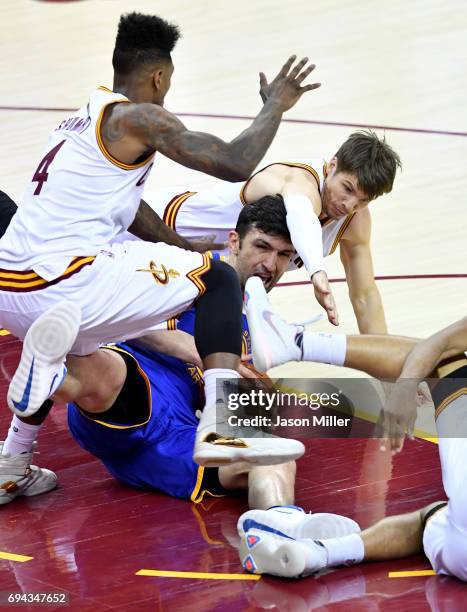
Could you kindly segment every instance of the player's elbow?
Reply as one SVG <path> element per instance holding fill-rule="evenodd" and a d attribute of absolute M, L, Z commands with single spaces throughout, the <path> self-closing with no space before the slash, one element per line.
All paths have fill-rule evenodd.
<path fill-rule="evenodd" d="M 223 169 L 223 180 L 231 182 L 237 182 L 246 181 L 251 175 L 255 167 L 251 164 L 239 163 L 235 161 L 230 164 L 226 164 Z"/>
<path fill-rule="evenodd" d="M 257 163 L 255 160 L 249 159 L 244 150 L 239 150 L 238 146 L 233 146 L 231 143 L 224 149 L 223 154 L 218 156 L 217 161 L 219 167 L 223 175 L 222 178 L 227 181 L 234 182 L 246 181 L 251 175 L 255 169 Z"/>

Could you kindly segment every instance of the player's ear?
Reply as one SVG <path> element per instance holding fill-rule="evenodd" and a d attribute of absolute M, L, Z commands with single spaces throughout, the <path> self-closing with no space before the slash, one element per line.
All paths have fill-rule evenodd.
<path fill-rule="evenodd" d="M 152 74 L 152 78 L 154 86 L 157 91 L 160 89 L 163 75 L 163 71 L 161 68 L 157 68 Z"/>
<path fill-rule="evenodd" d="M 337 165 L 338 161 L 336 156 L 333 156 L 326 166 L 326 173 L 327 175 L 332 174 L 337 170 Z"/>
<path fill-rule="evenodd" d="M 239 235 L 236 231 L 232 230 L 231 230 L 228 235 L 228 240 L 227 240 L 229 248 L 232 254 L 237 255 L 239 251 L 240 247 L 240 240 Z"/>

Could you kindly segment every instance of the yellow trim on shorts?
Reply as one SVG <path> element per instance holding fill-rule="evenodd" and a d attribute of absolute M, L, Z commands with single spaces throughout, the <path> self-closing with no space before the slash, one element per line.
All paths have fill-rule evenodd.
<path fill-rule="evenodd" d="M 199 294 L 198 298 L 204 294 L 206 290 L 206 286 L 202 280 L 202 276 L 211 268 L 211 259 L 206 253 L 202 255 L 203 259 L 203 264 L 197 268 L 186 273 L 187 278 L 198 288 Z"/>
<path fill-rule="evenodd" d="M 309 165 L 304 163 L 294 162 L 274 162 L 264 167 L 249 177 L 242 187 L 240 191 L 240 200 L 243 205 L 247 204 L 244 194 L 247 187 L 251 180 L 258 174 L 264 170 L 272 166 L 277 165 L 282 165 L 290 167 L 295 167 L 304 169 L 311 173 L 317 182 L 318 190 L 320 193 L 320 181 L 318 173 L 313 167 Z"/>
<path fill-rule="evenodd" d="M 95 132 L 96 134 L 96 138 L 99 148 L 106 159 L 118 167 L 124 170 L 132 170 L 140 168 L 148 164 L 150 160 L 155 156 L 155 152 L 151 153 L 147 158 L 137 164 L 127 164 L 120 161 L 111 155 L 109 151 L 106 148 L 101 135 L 101 126 L 104 114 L 108 106 L 121 103 L 131 104 L 131 100 L 113 100 L 103 106 L 99 114 L 96 124 Z M 106 91 L 111 91 L 101 87 L 98 89 L 102 89 Z"/>
<path fill-rule="evenodd" d="M 463 395 L 467 395 L 467 387 L 463 387 L 450 395 L 436 408 L 435 413 L 435 421 L 444 409 L 451 403 Z"/>
<path fill-rule="evenodd" d="M 4 336 L 11 335 L 11 334 L 12 333 L 7 330 L 3 328 L 0 328 L 0 336 Z"/>
<path fill-rule="evenodd" d="M 242 335 L 242 356 L 248 354 L 248 341 L 246 336 L 247 332 L 246 330 L 245 330 Z"/>
<path fill-rule="evenodd" d="M 207 489 L 201 489 L 203 481 L 205 468 L 204 466 L 198 466 L 198 470 L 196 483 L 191 495 L 190 499 L 193 503 L 198 504 L 202 502 L 205 495 L 209 495 L 211 497 L 220 498 L 225 497 L 228 493 L 222 494 L 216 494 L 211 492 Z"/>
<path fill-rule="evenodd" d="M 448 377 L 452 373 L 461 368 L 467 366 L 467 359 L 465 355 L 460 355 L 457 357 L 455 357 L 448 360 L 444 360 L 435 370 L 435 377 L 442 379 Z"/>
<path fill-rule="evenodd" d="M 183 193 L 176 196 L 170 200 L 164 211 L 162 218 L 165 224 L 169 226 L 171 229 L 175 230 L 176 218 L 183 203 L 190 197 L 196 194 L 198 192 L 192 192 L 188 191 Z"/>
<path fill-rule="evenodd" d="M 337 247 L 343 235 L 347 229 L 355 214 L 356 213 L 352 213 L 346 216 L 346 218 L 339 229 L 338 232 L 329 252 L 329 255 L 333 254 Z"/>
<path fill-rule="evenodd" d="M 198 497 L 204 475 L 204 470 L 205 470 L 204 466 L 198 466 L 197 478 L 195 486 L 190 497 L 191 501 L 195 503 L 199 503 L 202 499 L 202 496 L 199 500 Z"/>
<path fill-rule="evenodd" d="M 14 271 L 0 270 L 0 289 L 15 291 L 27 291 L 55 284 L 77 272 L 83 267 L 93 262 L 95 258 L 94 256 L 83 256 L 79 257 L 75 257 L 72 262 L 59 277 L 50 281 L 45 280 L 33 271 Z"/>
<path fill-rule="evenodd" d="M 143 426 L 148 423 L 152 415 L 152 394 L 149 380 L 146 374 L 140 365 L 136 357 L 129 352 L 116 346 L 112 346 L 103 346 L 98 350 L 110 350 L 116 352 L 124 353 L 130 356 L 136 363 L 139 372 L 143 378 L 146 384 L 148 394 L 149 416 L 144 422 L 132 425 L 118 425 L 112 424 L 96 419 L 91 418 L 80 410 L 80 414 L 92 422 L 97 423 L 105 427 L 112 429 L 124 430 L 125 429 L 132 429 Z"/>

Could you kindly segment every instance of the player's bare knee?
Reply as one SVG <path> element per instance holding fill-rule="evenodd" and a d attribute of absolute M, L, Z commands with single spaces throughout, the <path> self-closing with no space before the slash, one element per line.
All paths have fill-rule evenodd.
<path fill-rule="evenodd" d="M 237 462 L 231 465 L 223 466 L 219 468 L 219 481 L 224 488 L 229 490 L 240 489 L 246 489 L 248 486 L 249 473 L 251 469 L 251 464 L 246 462 Z"/>
<path fill-rule="evenodd" d="M 114 351 L 104 350 L 99 350 L 84 362 L 80 371 L 80 363 L 73 362 L 73 376 L 79 376 L 83 381 L 81 392 L 76 399 L 76 403 L 83 409 L 89 412 L 102 412 L 110 407 L 115 401 L 125 382 L 127 373 L 127 368 L 124 359 Z"/>
<path fill-rule="evenodd" d="M 296 464 L 294 460 L 286 463 L 268 466 L 258 466 L 251 468 L 249 475 L 250 477 L 250 482 L 255 479 L 257 483 L 265 483 L 270 482 L 271 479 L 280 481 L 287 485 L 293 485 L 295 481 L 296 469 Z"/>

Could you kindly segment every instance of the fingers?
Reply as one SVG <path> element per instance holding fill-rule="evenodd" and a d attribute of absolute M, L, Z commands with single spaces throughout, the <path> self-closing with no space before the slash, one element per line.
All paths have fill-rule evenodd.
<path fill-rule="evenodd" d="M 303 70 L 308 61 L 308 57 L 305 57 L 294 67 L 288 76 L 289 79 L 293 79 L 296 85 L 300 85 L 311 73 L 316 67 L 316 64 L 311 64 Z M 321 85 L 321 83 L 314 83 L 305 86 L 299 89 L 301 95 L 307 91 L 319 88 Z"/>
<path fill-rule="evenodd" d="M 378 424 L 378 429 L 382 439 L 381 442 L 381 447 L 380 447 L 382 451 L 386 451 L 390 446 L 390 438 L 389 440 L 390 431 L 389 414 L 383 409 L 381 412 Z"/>
<path fill-rule="evenodd" d="M 307 63 L 308 61 L 308 57 L 305 57 L 300 60 L 290 72 L 288 75 L 289 80 L 290 79 L 297 79 L 297 78 L 299 74 Z"/>
<path fill-rule="evenodd" d="M 289 57 L 289 58 L 286 62 L 282 67 L 280 71 L 278 76 L 281 77 L 286 77 L 288 74 L 291 67 L 295 61 L 296 59 L 296 55 L 293 55 Z"/>
<path fill-rule="evenodd" d="M 409 439 L 414 440 L 414 432 L 415 424 L 417 417 L 417 413 L 415 412 L 410 418 L 407 425 L 407 435 Z"/>
<path fill-rule="evenodd" d="M 308 91 L 310 91 L 318 88 L 321 87 L 321 83 L 316 83 L 308 85 L 300 88 L 300 95 Z"/>
<path fill-rule="evenodd" d="M 391 449 L 393 454 L 396 454 L 401 452 L 403 448 L 405 439 L 405 438 L 404 434 L 400 436 L 392 439 L 391 442 Z"/>
<path fill-rule="evenodd" d="M 300 83 L 308 77 L 311 72 L 315 69 L 316 65 L 314 64 L 310 64 L 307 68 L 300 73 L 296 78 L 296 83 Z"/>
<path fill-rule="evenodd" d="M 399 453 L 403 447 L 405 436 L 405 424 L 395 415 L 383 409 L 381 413 L 377 424 L 375 428 L 375 433 L 381 437 L 380 450 L 382 451 L 386 451 L 390 450 L 393 454 Z"/>

